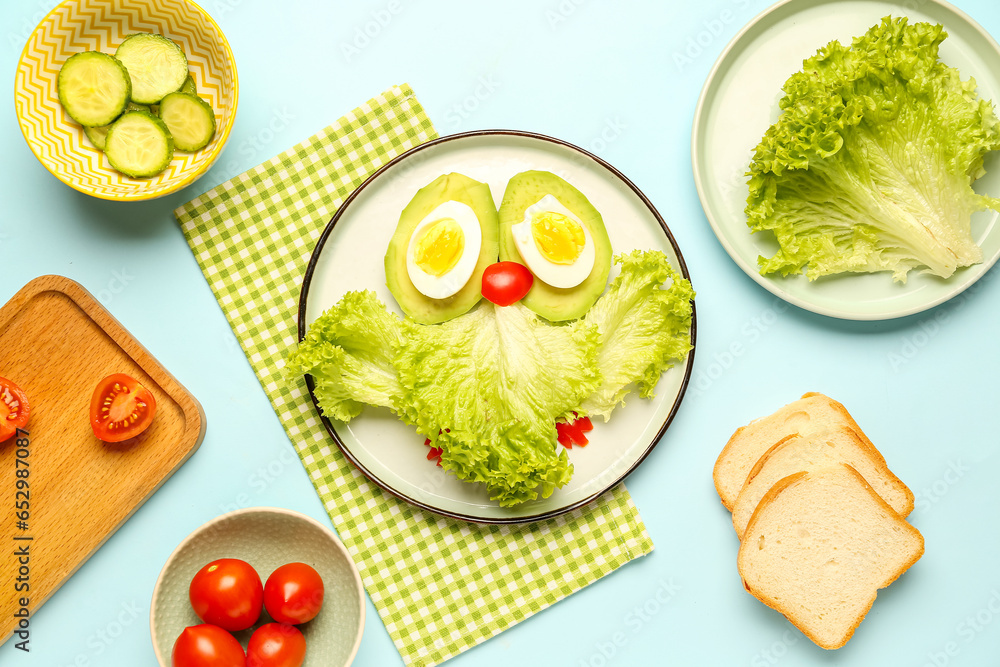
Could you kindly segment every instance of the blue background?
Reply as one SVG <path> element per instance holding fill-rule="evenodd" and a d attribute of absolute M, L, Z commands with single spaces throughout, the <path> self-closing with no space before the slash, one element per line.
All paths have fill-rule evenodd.
<path fill-rule="evenodd" d="M 91 199 L 61 184 L 39 165 L 20 136 L 12 102 L 0 107 L 0 303 L 35 276 L 56 272 L 83 283 L 202 402 L 209 426 L 202 448 L 33 616 L 30 654 L 0 646 L 2 665 L 143 667 L 156 665 L 147 626 L 152 586 L 169 553 L 196 526 L 237 506 L 280 505 L 329 522 L 172 216 L 176 206 L 306 138 L 390 85 L 409 81 L 441 134 L 480 128 L 515 128 L 550 134 L 595 151 L 633 179 L 665 215 L 688 262 L 698 294 L 698 347 L 692 384 L 670 432 L 628 483 L 657 550 L 450 662 L 455 665 L 586 665 L 705 664 L 984 665 L 1000 656 L 1000 517 L 995 480 L 1000 476 L 997 335 L 1000 330 L 1000 286 L 995 269 L 967 293 L 929 313 L 882 323 L 843 322 L 787 307 L 744 275 L 718 244 L 702 212 L 691 178 L 690 129 L 697 98 L 712 64 L 736 31 L 770 3 L 765 0 L 706 0 L 690 3 L 561 0 L 484 3 L 427 0 L 362 2 L 211 0 L 202 3 L 225 31 L 237 59 L 241 86 L 240 110 L 227 150 L 212 171 L 185 190 L 160 200 L 125 205 Z M 711 481 L 712 464 L 733 429 L 807 392 L 823 391 L 844 403 L 918 498 L 910 520 L 926 536 L 927 554 L 902 579 L 884 592 L 845 649 L 826 653 L 742 590 L 735 562 L 738 543 Z M 21 46 L 52 3 L 2 1 L 0 58 L 11 85 Z M 357 666 L 402 664 L 371 602 Z M 994 0 L 960 0 L 957 4 L 994 35 L 1000 35 L 1000 10 Z"/>

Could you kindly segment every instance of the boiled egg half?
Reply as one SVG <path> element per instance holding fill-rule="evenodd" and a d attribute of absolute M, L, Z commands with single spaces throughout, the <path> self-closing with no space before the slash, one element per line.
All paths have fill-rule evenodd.
<path fill-rule="evenodd" d="M 407 251 L 407 272 L 414 287 L 423 295 L 435 299 L 445 299 L 459 292 L 470 279 L 478 262 L 482 243 L 482 232 L 478 218 L 471 207 L 460 202 L 450 200 L 439 205 L 419 222 L 411 235 Z"/>
<path fill-rule="evenodd" d="M 522 222 L 512 225 L 511 232 L 516 246 L 524 262 L 536 277 L 552 287 L 561 288 L 571 288 L 583 283 L 593 270 L 596 254 L 595 245 L 590 232 L 578 216 L 568 209 L 554 195 L 547 195 L 536 203 L 526 208 Z"/>

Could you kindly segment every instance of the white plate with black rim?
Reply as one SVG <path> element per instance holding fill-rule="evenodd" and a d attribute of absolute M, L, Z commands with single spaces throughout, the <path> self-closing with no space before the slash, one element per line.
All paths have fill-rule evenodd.
<path fill-rule="evenodd" d="M 770 232 L 751 235 L 744 210 L 748 193 L 745 176 L 753 151 L 770 125 L 777 121 L 783 84 L 794 73 L 801 70 L 803 61 L 834 39 L 846 45 L 888 16 L 907 16 L 910 23 L 926 22 L 943 24 L 948 34 L 939 51 L 942 61 L 959 70 L 963 78 L 975 77 L 980 97 L 1000 103 L 1000 45 L 965 13 L 940 0 L 783 0 L 756 16 L 729 44 L 711 70 L 695 112 L 692 135 L 692 164 L 696 186 L 707 218 L 727 253 L 753 280 L 785 301 L 814 312 L 843 319 L 882 320 L 918 313 L 947 301 L 972 285 L 1000 258 L 1000 214 L 991 210 L 973 214 L 972 237 L 983 250 L 983 263 L 960 269 L 947 280 L 912 270 L 905 284 L 894 283 L 890 273 L 836 275 L 809 282 L 805 276 L 762 276 L 757 269 L 757 256 L 771 257 L 779 247 Z M 973 185 L 977 192 L 1000 196 L 1000 154 L 986 157 L 987 174 Z"/>
<path fill-rule="evenodd" d="M 300 341 L 310 324 L 349 291 L 369 289 L 396 314 L 403 314 L 385 285 L 383 258 L 401 212 L 417 190 L 444 173 L 459 172 L 490 186 L 495 202 L 500 203 L 509 177 L 529 169 L 552 171 L 582 191 L 603 216 L 615 254 L 638 249 L 663 251 L 677 270 L 690 278 L 679 249 L 665 222 L 650 202 L 626 177 L 599 158 L 565 142 L 541 135 L 496 129 L 451 135 L 419 145 L 385 165 L 352 193 L 326 227 L 315 248 L 303 280 L 298 320 Z M 348 424 L 323 418 L 325 426 L 350 461 L 378 486 L 413 505 L 445 516 L 483 523 L 522 523 L 553 517 L 587 504 L 620 482 L 648 456 L 665 432 L 679 406 L 690 376 L 694 355 L 693 349 L 684 362 L 662 374 L 653 399 L 642 399 L 633 394 L 625 407 L 617 409 L 607 423 L 597 419 L 587 447 L 573 447 L 568 454 L 575 471 L 570 482 L 550 497 L 503 509 L 489 499 L 483 485 L 465 483 L 428 461 L 424 438 L 384 409 L 367 408 Z M 691 337 L 695 341 L 695 324 L 693 319 Z"/>

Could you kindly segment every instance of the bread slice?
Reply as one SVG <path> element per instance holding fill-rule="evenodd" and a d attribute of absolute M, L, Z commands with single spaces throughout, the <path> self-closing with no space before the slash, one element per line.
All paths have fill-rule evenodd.
<path fill-rule="evenodd" d="M 797 473 L 780 480 L 763 498 L 750 520 L 738 553 L 738 568 L 748 592 L 782 614 L 821 648 L 834 649 L 845 645 L 869 610 L 879 589 L 889 585 L 919 559 L 924 551 L 923 537 L 878 496 L 857 471 L 844 463 L 830 468 Z"/>
<path fill-rule="evenodd" d="M 851 465 L 894 510 L 903 517 L 909 515 L 914 506 L 914 496 L 910 489 L 887 467 L 883 458 L 873 446 L 864 440 L 850 427 L 842 426 L 829 430 L 821 430 L 806 436 L 796 435 L 789 436 L 773 446 L 758 461 L 751 471 L 734 504 L 732 518 L 734 527 L 741 540 L 751 516 L 762 498 L 776 482 L 794 473 L 827 467 L 842 462 Z"/>
<path fill-rule="evenodd" d="M 807 435 L 818 430 L 846 426 L 854 429 L 861 439 L 871 446 L 871 443 L 843 405 L 820 393 L 806 393 L 800 399 L 781 408 L 769 416 L 758 419 L 739 429 L 733 434 L 717 459 L 713 473 L 716 489 L 726 508 L 732 510 L 738 495 L 752 468 L 764 453 L 781 440 L 792 434 Z"/>

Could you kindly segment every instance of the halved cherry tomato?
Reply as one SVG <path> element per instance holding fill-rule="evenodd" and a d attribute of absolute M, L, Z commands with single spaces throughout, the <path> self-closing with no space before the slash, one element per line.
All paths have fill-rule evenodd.
<path fill-rule="evenodd" d="M 483 274 L 481 293 L 486 299 L 500 306 L 508 306 L 518 301 L 525 296 L 532 287 L 534 278 L 530 270 L 525 266 L 516 262 L 505 261 L 495 263 L 486 268 Z"/>
<path fill-rule="evenodd" d="M 130 376 L 119 373 L 106 377 L 98 384 L 91 399 L 90 420 L 94 434 L 101 440 L 107 442 L 120 442 L 136 436 L 148 428 L 153 419 L 156 409 L 155 400 L 151 392 Z"/>
<path fill-rule="evenodd" d="M 21 388 L 13 382 L 0 376 L 0 443 L 15 435 L 17 429 L 22 428 L 27 424 L 30 414 L 30 407 L 25 394 Z"/>
<path fill-rule="evenodd" d="M 297 628 L 292 625 L 281 623 L 268 623 L 255 630 L 249 641 L 247 649 L 247 667 L 301 667 L 305 659 L 306 645 L 304 636 Z"/>
<path fill-rule="evenodd" d="M 194 576 L 189 587 L 189 598 L 195 612 L 203 621 L 233 632 L 244 630 L 252 626 L 259 618 L 263 602 L 263 586 L 259 576 L 252 566 L 240 559 L 224 558 L 213 561 L 205 566 Z"/>
<path fill-rule="evenodd" d="M 214 625 L 204 624 L 185 628 L 176 640 L 172 652 L 172 667 L 245 667 L 246 657 L 241 644 L 228 632 Z"/>
<path fill-rule="evenodd" d="M 300 624 L 313 619 L 319 612 L 323 602 L 324 586 L 322 579 L 315 569 L 304 563 L 295 562 L 284 565 L 275 570 L 268 578 L 264 587 L 264 605 L 271 618 L 281 623 Z"/>

